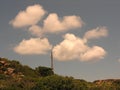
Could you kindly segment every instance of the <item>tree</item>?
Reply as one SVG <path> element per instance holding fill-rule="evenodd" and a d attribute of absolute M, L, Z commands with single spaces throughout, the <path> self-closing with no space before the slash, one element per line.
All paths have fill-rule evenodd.
<path fill-rule="evenodd" d="M 39 66 L 40 67 L 38 67 L 35 69 L 36 71 L 39 75 L 39 76 L 43 76 L 43 77 L 51 75 L 55 74 L 54 73 L 51 68 Z"/>

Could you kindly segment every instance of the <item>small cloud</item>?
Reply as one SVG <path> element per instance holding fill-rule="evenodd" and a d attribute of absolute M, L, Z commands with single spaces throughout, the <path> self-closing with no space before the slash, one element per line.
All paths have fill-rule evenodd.
<path fill-rule="evenodd" d="M 27 10 L 21 11 L 20 11 L 14 19 L 10 21 L 10 24 L 14 27 L 19 28 L 23 27 L 37 24 L 45 14 L 46 12 L 42 7 L 41 5 L 37 4 L 36 4 L 32 6 L 29 6 L 25 9 Z"/>
<path fill-rule="evenodd" d="M 76 15 L 70 16 L 64 16 L 63 18 L 57 17 L 59 16 L 55 13 L 52 13 L 48 15 L 48 16 L 44 21 L 44 25 L 43 30 L 44 28 L 45 32 L 53 33 L 62 32 L 72 29 L 78 28 L 82 27 L 83 23 L 83 22 L 79 16 L 74 16 Z"/>
<path fill-rule="evenodd" d="M 88 61 L 101 59 L 105 56 L 106 52 L 102 47 L 97 46 L 93 46 L 92 48 L 87 45 L 87 42 L 86 42 L 82 39 L 78 37 L 77 37 L 73 34 L 66 34 L 64 37 L 64 39 L 61 43 L 57 45 L 53 48 L 54 58 L 55 58 L 60 61 L 65 61 L 77 59 L 81 61 Z"/>
<path fill-rule="evenodd" d="M 106 37 L 108 35 L 108 31 L 106 27 L 97 27 L 97 28 L 90 30 L 89 31 L 85 33 L 84 38 L 88 40 L 89 39 L 97 39 L 101 37 Z"/>
<path fill-rule="evenodd" d="M 17 45 L 14 49 L 14 51 L 18 53 L 23 55 L 32 54 L 46 54 L 48 50 L 49 51 L 52 47 L 53 46 L 49 44 L 51 43 L 49 43 L 47 38 L 39 39 L 41 38 L 32 38 L 28 40 L 23 40 L 18 44 L 20 45 Z"/>
<path fill-rule="evenodd" d="M 29 32 L 34 36 L 36 36 L 41 37 L 43 32 L 43 31 L 39 26 L 35 25 L 34 25 L 29 28 Z"/>
<path fill-rule="evenodd" d="M 94 60 L 103 59 L 106 54 L 106 51 L 101 47 L 97 46 L 93 46 L 93 47 L 88 49 L 87 51 L 80 55 L 80 59 L 83 61 L 87 61 Z"/>
<path fill-rule="evenodd" d="M 120 62 L 120 59 L 118 59 L 118 62 Z"/>

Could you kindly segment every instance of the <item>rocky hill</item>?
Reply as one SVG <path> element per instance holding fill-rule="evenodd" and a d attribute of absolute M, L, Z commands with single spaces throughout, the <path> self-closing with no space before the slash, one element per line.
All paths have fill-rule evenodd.
<path fill-rule="evenodd" d="M 51 68 L 47 67 L 40 66 L 34 69 L 30 68 L 29 66 L 23 65 L 19 62 L 15 60 L 9 60 L 5 58 L 0 58 L 0 90 L 120 90 L 120 79 L 113 79 L 101 80 L 97 80 L 93 82 L 88 82 L 84 80 L 76 79 L 75 79 L 72 77 L 67 77 L 69 76 L 64 77 L 59 75 L 54 74 L 54 73 Z"/>
<path fill-rule="evenodd" d="M 6 77 L 16 78 L 20 79 L 25 76 L 23 74 L 23 73 L 19 71 L 17 71 L 14 65 L 15 63 L 18 64 L 20 63 L 16 61 L 13 61 L 11 62 L 4 58 L 0 58 L 0 74 Z"/>

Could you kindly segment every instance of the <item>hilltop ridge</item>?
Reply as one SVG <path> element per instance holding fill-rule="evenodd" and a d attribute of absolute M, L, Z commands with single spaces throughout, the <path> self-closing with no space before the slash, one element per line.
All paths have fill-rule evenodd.
<path fill-rule="evenodd" d="M 26 65 L 22 65 L 21 63 L 16 60 L 9 60 L 5 58 L 0 58 L 0 90 L 120 90 L 120 79 L 111 79 L 101 80 L 97 80 L 93 82 L 88 82 L 84 80 L 79 79 L 75 79 L 72 77 L 64 76 L 66 77 L 64 77 L 60 75 L 54 74 L 54 73 L 51 68 L 47 67 L 40 66 L 33 69 Z"/>

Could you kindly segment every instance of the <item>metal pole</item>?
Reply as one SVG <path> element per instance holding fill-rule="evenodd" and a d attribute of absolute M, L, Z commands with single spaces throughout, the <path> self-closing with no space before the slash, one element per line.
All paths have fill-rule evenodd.
<path fill-rule="evenodd" d="M 51 49 L 51 68 L 54 72 L 53 63 L 53 51 Z"/>

